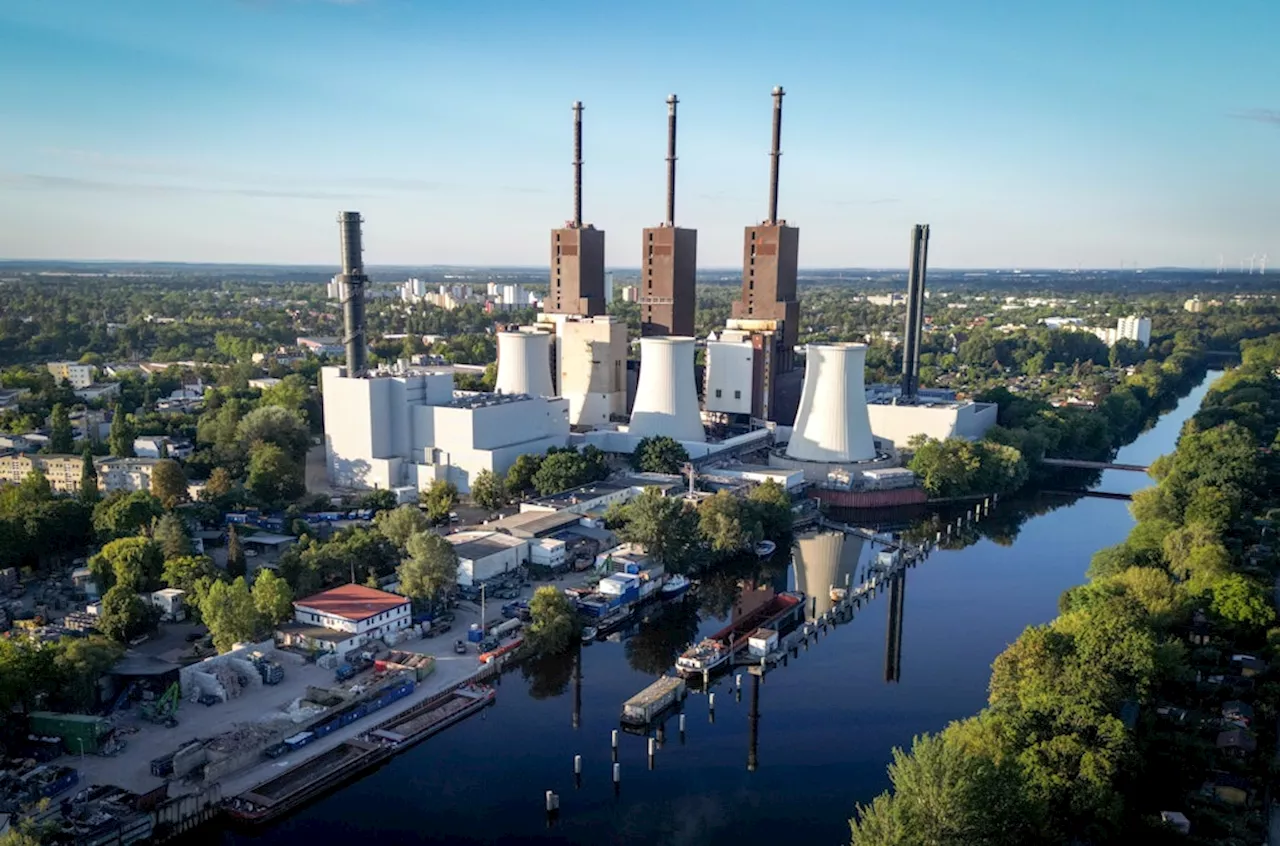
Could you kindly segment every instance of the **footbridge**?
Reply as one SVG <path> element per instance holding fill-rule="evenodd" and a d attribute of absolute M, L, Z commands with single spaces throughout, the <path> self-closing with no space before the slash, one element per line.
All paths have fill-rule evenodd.
<path fill-rule="evenodd" d="M 1041 463 L 1050 466 L 1096 470 L 1115 470 L 1147 473 L 1149 468 L 1144 465 L 1102 462 L 1071 459 L 1043 458 Z"/>

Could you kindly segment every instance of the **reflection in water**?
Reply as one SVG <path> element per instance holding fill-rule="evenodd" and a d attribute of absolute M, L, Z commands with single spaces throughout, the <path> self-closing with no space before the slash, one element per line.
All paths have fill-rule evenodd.
<path fill-rule="evenodd" d="M 856 581 L 856 572 L 865 541 L 859 536 L 849 536 L 837 531 L 824 531 L 797 538 L 794 555 L 796 588 L 806 595 L 810 621 L 829 612 L 833 605 L 830 594 L 832 587 L 847 588 Z"/>
<path fill-rule="evenodd" d="M 582 661 L 581 646 L 578 646 L 574 651 L 574 673 L 573 677 L 574 687 L 574 703 L 572 719 L 572 726 L 576 729 L 580 728 L 581 722 L 582 692 L 582 678 L 581 665 Z"/>
<path fill-rule="evenodd" d="M 903 610 L 905 593 L 906 569 L 902 569 L 889 580 L 888 606 L 884 676 L 886 682 L 898 682 L 900 678 L 902 645 Z"/>
<path fill-rule="evenodd" d="M 566 692 L 573 676 L 578 649 L 566 653 L 543 655 L 528 659 L 519 665 L 524 679 L 529 682 L 529 696 L 535 699 L 544 699 L 559 696 Z"/>
<path fill-rule="evenodd" d="M 749 772 L 755 772 L 758 766 L 758 738 L 759 712 L 759 695 L 761 676 L 751 673 L 751 704 L 749 716 L 749 744 L 747 768 Z"/>
<path fill-rule="evenodd" d="M 673 667 L 677 658 L 697 637 L 699 619 L 696 603 L 685 601 L 673 601 L 664 606 L 659 614 L 641 623 L 635 635 L 624 641 L 624 648 L 628 664 L 637 671 L 654 676 L 661 676 Z"/>

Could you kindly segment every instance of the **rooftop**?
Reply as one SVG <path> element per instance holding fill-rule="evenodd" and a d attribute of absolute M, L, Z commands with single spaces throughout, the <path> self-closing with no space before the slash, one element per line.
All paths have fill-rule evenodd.
<path fill-rule="evenodd" d="M 454 547 L 456 553 L 460 559 L 478 560 L 501 552 L 524 543 L 521 539 L 494 531 L 466 531 L 444 536 Z"/>
<path fill-rule="evenodd" d="M 453 399 L 445 406 L 457 408 L 475 408 L 493 406 L 525 401 L 532 399 L 528 394 L 475 393 L 455 392 Z"/>
<path fill-rule="evenodd" d="M 530 511 L 513 515 L 487 524 L 490 529 L 525 538 L 552 534 L 568 526 L 576 526 L 581 519 L 579 515 L 559 512 L 548 512 Z"/>
<path fill-rule="evenodd" d="M 574 505 L 612 495 L 628 489 L 633 486 L 625 484 L 617 484 L 606 482 L 597 482 L 535 499 L 536 504 L 549 507 L 561 508 Z"/>
<path fill-rule="evenodd" d="M 357 622 L 407 604 L 410 600 L 403 596 L 355 584 L 347 584 L 294 602 L 295 607 L 304 607 L 327 615 L 339 617 L 350 621 Z"/>

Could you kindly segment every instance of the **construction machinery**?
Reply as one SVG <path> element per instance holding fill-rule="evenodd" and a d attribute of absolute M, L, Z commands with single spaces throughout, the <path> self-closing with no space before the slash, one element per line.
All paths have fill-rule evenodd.
<path fill-rule="evenodd" d="M 140 715 L 144 720 L 171 728 L 177 726 L 177 720 L 175 715 L 180 703 L 180 685 L 175 681 L 158 699 L 141 703 L 140 708 Z"/>

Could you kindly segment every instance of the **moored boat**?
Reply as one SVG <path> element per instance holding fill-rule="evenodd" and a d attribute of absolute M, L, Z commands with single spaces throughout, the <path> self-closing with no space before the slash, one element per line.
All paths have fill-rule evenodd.
<path fill-rule="evenodd" d="M 683 595 L 691 588 L 692 582 L 686 577 L 680 574 L 675 574 L 668 579 L 663 585 L 661 589 L 661 597 L 664 599 L 672 599 Z"/>
<path fill-rule="evenodd" d="M 760 558 L 766 558 L 772 555 L 776 550 L 776 543 L 770 540 L 763 540 L 755 545 L 754 550 L 755 554 Z"/>
<path fill-rule="evenodd" d="M 581 640 L 584 645 L 594 642 L 598 634 L 597 628 L 590 626 L 585 626 L 581 632 Z"/>
<path fill-rule="evenodd" d="M 711 672 L 726 665 L 733 654 L 745 649 L 751 634 L 760 628 L 782 628 L 803 611 L 804 593 L 797 591 L 778 594 L 765 604 L 734 621 L 719 631 L 688 649 L 676 661 L 676 672 L 683 676 L 698 675 Z"/>
<path fill-rule="evenodd" d="M 682 675 L 693 675 L 711 672 L 726 663 L 730 656 L 729 646 L 719 640 L 708 638 L 691 647 L 678 657 L 676 664 L 677 672 Z"/>

